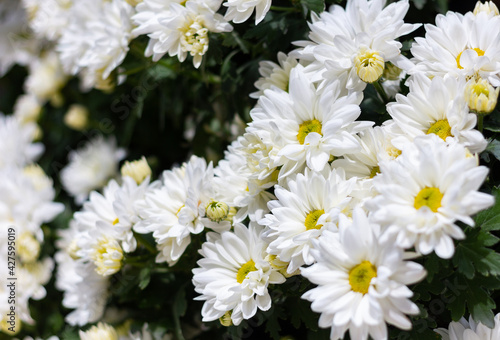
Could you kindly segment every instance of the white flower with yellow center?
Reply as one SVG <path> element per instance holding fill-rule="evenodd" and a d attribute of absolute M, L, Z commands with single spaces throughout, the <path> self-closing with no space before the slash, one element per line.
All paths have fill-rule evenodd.
<path fill-rule="evenodd" d="M 347 78 L 346 88 L 362 91 L 368 83 L 376 82 L 383 75 L 385 63 L 390 62 L 401 67 L 410 63 L 400 52 L 401 44 L 396 39 L 415 30 L 420 25 L 405 24 L 403 19 L 410 5 L 407 0 L 394 2 L 384 7 L 386 0 L 351 0 L 347 2 L 345 10 L 337 5 L 324 12 L 318 17 L 313 16 L 313 22 L 310 26 L 311 30 L 309 36 L 310 42 L 297 42 L 302 48 L 291 55 L 298 56 L 300 60 L 311 61 L 306 70 L 314 80 L 321 81 L 325 79 L 331 81 L 340 78 Z"/>
<path fill-rule="evenodd" d="M 240 23 L 244 22 L 249 19 L 255 9 L 255 25 L 259 24 L 265 17 L 271 6 L 273 0 L 226 0 L 222 5 L 228 8 L 224 18 L 229 21 L 233 21 L 235 23 Z"/>
<path fill-rule="evenodd" d="M 500 87 L 493 88 L 489 82 L 481 78 L 477 79 L 473 78 L 467 82 L 465 89 L 465 99 L 471 111 L 481 114 L 487 114 L 492 112 L 496 107 L 500 89 Z"/>
<path fill-rule="evenodd" d="M 251 128 L 263 130 L 269 134 L 273 150 L 273 165 L 282 165 L 279 175 L 280 179 L 292 173 L 300 171 L 305 165 L 316 171 L 320 171 L 325 167 L 331 156 L 340 156 L 346 153 L 353 152 L 359 148 L 359 144 L 353 135 L 372 124 L 368 122 L 354 122 L 360 115 L 359 104 L 362 98 L 361 93 L 354 92 L 344 97 L 341 93 L 341 85 L 337 82 L 332 83 L 320 93 L 305 75 L 301 65 L 297 65 L 291 72 L 290 77 L 289 92 L 274 88 L 270 90 L 266 90 L 259 100 L 257 105 L 251 112 L 252 119 Z"/>
<path fill-rule="evenodd" d="M 428 134 L 435 134 L 447 142 L 455 141 L 461 143 L 474 153 L 483 151 L 486 147 L 487 143 L 483 135 L 475 129 L 477 118 L 475 114 L 470 113 L 467 102 L 464 98 L 465 88 L 465 82 L 449 76 L 443 78 L 436 76 L 432 80 L 422 74 L 418 74 L 413 76 L 409 83 L 410 92 L 407 96 L 397 95 L 396 102 L 392 102 L 387 105 L 388 112 L 402 131 L 411 138 Z"/>
<path fill-rule="evenodd" d="M 477 165 L 477 160 L 473 157 L 469 157 L 467 151 L 462 145 L 455 143 L 448 145 L 435 135 L 416 137 L 413 144 L 408 144 L 396 161 L 381 163 L 381 176 L 375 177 L 373 183 L 376 191 L 380 194 L 365 204 L 372 213 L 373 219 L 384 227 L 384 237 L 395 237 L 395 243 L 404 248 L 415 247 L 419 253 L 428 254 L 434 251 L 440 258 L 451 258 L 454 253 L 453 239 L 461 239 L 465 237 L 463 230 L 454 223 L 458 220 L 473 227 L 475 223 L 470 216 L 492 205 L 495 201 L 492 196 L 478 191 L 488 173 L 488 168 Z"/>
<path fill-rule="evenodd" d="M 378 226 L 371 223 L 361 209 L 355 209 L 352 221 L 343 216 L 340 221 L 340 237 L 335 233 L 326 230 L 322 237 L 314 241 L 314 248 L 312 252 L 317 262 L 310 267 L 301 269 L 302 275 L 319 286 L 303 294 L 303 298 L 312 302 L 311 309 L 320 314 L 319 326 L 323 328 L 331 327 L 330 339 L 341 339 L 348 329 L 351 339 L 366 340 L 370 337 L 375 340 L 388 339 L 387 323 L 405 330 L 411 329 L 412 324 L 405 314 L 414 315 L 419 314 L 419 308 L 410 299 L 414 294 L 407 286 L 421 280 L 426 274 L 424 268 L 418 263 L 403 261 L 404 255 L 402 250 L 391 242 L 381 243 L 378 237 Z"/>
<path fill-rule="evenodd" d="M 470 315 L 468 322 L 463 316 L 458 322 L 450 322 L 448 329 L 440 328 L 433 330 L 437 333 L 442 336 L 442 340 L 493 340 L 500 339 L 500 313 L 494 317 L 495 327 L 492 329 L 479 322 L 475 322 Z"/>
<path fill-rule="evenodd" d="M 205 301 L 202 310 L 202 321 L 206 322 L 215 320 L 230 315 L 233 325 L 239 325 L 243 319 L 249 319 L 254 316 L 258 309 L 265 311 L 271 307 L 271 298 L 268 291 L 268 285 L 284 283 L 285 279 L 266 259 L 266 249 L 267 245 L 260 237 L 263 228 L 252 222 L 248 228 L 238 222 L 234 227 L 234 232 L 230 231 L 219 233 L 207 233 L 207 239 L 199 253 L 204 257 L 197 262 L 199 267 L 193 269 L 193 283 L 195 287 L 195 291 L 202 295 L 194 299 Z"/>
<path fill-rule="evenodd" d="M 153 61 L 157 61 L 166 54 L 178 57 L 179 61 L 183 62 L 189 53 L 193 58 L 193 64 L 197 69 L 201 64 L 203 57 L 209 46 L 209 32 L 230 32 L 232 28 L 217 11 L 220 5 L 219 1 L 200 1 L 196 0 L 159 2 L 155 0 L 146 0 L 137 6 L 137 14 L 132 18 L 138 26 L 133 32 L 135 36 L 146 34 L 151 38 L 145 52 L 146 57 L 153 56 Z"/>
<path fill-rule="evenodd" d="M 91 191 L 97 189 L 104 187 L 110 178 L 116 176 L 118 172 L 118 162 L 126 155 L 124 150 L 116 147 L 116 142 L 114 138 L 104 139 L 102 135 L 90 140 L 81 148 L 76 151 L 71 151 L 68 156 L 69 160 L 69 164 L 61 170 L 61 181 L 65 190 L 72 196 L 74 196 L 76 202 L 80 204 L 86 199 Z"/>
<path fill-rule="evenodd" d="M 287 182 L 288 190 L 280 186 L 275 186 L 275 194 L 278 200 L 269 202 L 268 206 L 271 212 L 258 222 L 266 227 L 263 236 L 269 243 L 268 252 L 278 256 L 279 260 L 290 263 L 287 269 L 288 275 L 294 272 L 304 264 L 310 264 L 315 261 L 310 252 L 313 246 L 312 240 L 320 237 L 325 230 L 337 231 L 337 222 L 341 214 L 348 214 L 352 208 L 349 204 L 351 200 L 349 196 L 353 190 L 356 183 L 355 179 L 345 180 L 343 169 L 331 171 L 327 168 L 321 173 L 306 170 L 304 174 L 298 174 L 295 179 Z"/>
<path fill-rule="evenodd" d="M 250 94 L 250 97 L 258 99 L 259 96 L 263 95 L 264 90 L 274 86 L 284 91 L 288 91 L 290 71 L 299 63 L 293 56 L 288 56 L 282 52 L 279 52 L 277 56 L 279 64 L 269 61 L 261 61 L 259 64 L 259 72 L 261 76 L 254 84 L 258 91 Z"/>
<path fill-rule="evenodd" d="M 428 76 L 443 76 L 447 74 L 453 77 L 462 78 L 478 75 L 482 78 L 487 80 L 494 86 L 500 86 L 500 79 L 498 75 L 498 64 L 500 60 L 500 16 L 489 16 L 486 12 L 481 12 L 476 15 L 470 12 L 464 15 L 450 11 L 445 15 L 439 14 L 436 18 L 436 25 L 425 24 L 426 33 L 425 38 L 417 37 L 411 49 L 416 66 L 407 71 L 411 74 L 422 73 Z"/>

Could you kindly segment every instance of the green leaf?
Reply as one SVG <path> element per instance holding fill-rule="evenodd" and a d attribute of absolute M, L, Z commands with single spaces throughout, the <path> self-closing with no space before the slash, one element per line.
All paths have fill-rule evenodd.
<path fill-rule="evenodd" d="M 467 306 L 473 318 L 476 322 L 480 322 L 487 326 L 487 327 L 492 328 L 495 326 L 494 319 L 494 315 L 492 310 L 496 307 L 495 303 L 488 293 L 479 285 L 475 282 L 470 281 L 466 280 L 465 282 L 468 288 L 466 294 Z"/>
<path fill-rule="evenodd" d="M 184 316 L 187 308 L 187 303 L 186 299 L 185 286 L 183 286 L 177 293 L 174 302 L 174 312 L 176 315 L 181 317 Z"/>
<path fill-rule="evenodd" d="M 485 276 L 494 275 L 500 275 L 500 254 L 496 253 L 493 249 L 487 248 L 499 242 L 497 238 L 489 233 L 478 229 L 474 229 L 467 234 L 467 239 L 461 242 L 457 246 L 455 255 L 453 258 L 453 262 L 457 267 L 459 272 L 463 274 L 469 279 L 473 279 L 477 271 L 478 272 Z"/>
<path fill-rule="evenodd" d="M 306 7 L 308 9 L 313 12 L 319 13 L 324 11 L 325 7 L 325 4 L 324 0 L 300 0 L 300 3 Z"/>
<path fill-rule="evenodd" d="M 149 285 L 151 277 L 151 268 L 152 267 L 148 266 L 142 269 L 139 274 L 139 285 L 138 285 L 141 290 L 143 290 Z"/>
<path fill-rule="evenodd" d="M 476 215 L 475 220 L 476 226 L 481 228 L 482 230 L 491 231 L 496 230 L 500 230 L 500 189 L 495 188 L 492 193 L 495 198 L 495 205 L 488 209 L 481 212 Z"/>
<path fill-rule="evenodd" d="M 500 141 L 496 140 L 490 140 L 487 147 L 484 152 L 484 153 L 488 153 L 493 155 L 496 158 L 500 160 Z"/>

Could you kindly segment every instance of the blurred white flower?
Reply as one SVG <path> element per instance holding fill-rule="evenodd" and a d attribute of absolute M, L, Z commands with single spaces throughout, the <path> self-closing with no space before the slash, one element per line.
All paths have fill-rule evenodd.
<path fill-rule="evenodd" d="M 475 322 L 470 315 L 468 322 L 463 316 L 458 322 L 450 322 L 448 329 L 440 328 L 433 330 L 442 336 L 442 340 L 493 340 L 500 339 L 500 313 L 494 317 L 495 327 L 492 329 L 479 322 Z"/>

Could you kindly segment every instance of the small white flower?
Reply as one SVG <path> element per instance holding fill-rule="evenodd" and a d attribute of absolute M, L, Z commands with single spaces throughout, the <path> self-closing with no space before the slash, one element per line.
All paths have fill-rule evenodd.
<path fill-rule="evenodd" d="M 293 56 L 288 56 L 282 52 L 279 52 L 277 56 L 279 64 L 269 61 L 263 61 L 259 63 L 259 72 L 261 76 L 254 84 L 259 91 L 251 93 L 249 97 L 257 99 L 265 92 L 263 91 L 274 86 L 284 91 L 288 92 L 289 80 L 291 70 L 299 63 Z"/>
<path fill-rule="evenodd" d="M 381 243 L 378 238 L 378 226 L 371 223 L 361 209 L 355 209 L 352 222 L 343 215 L 340 221 L 340 238 L 334 233 L 326 230 L 322 237 L 313 241 L 315 245 L 312 252 L 318 263 L 301 270 L 302 275 L 319 286 L 303 294 L 303 298 L 312 301 L 311 309 L 321 314 L 318 325 L 324 328 L 331 327 L 330 339 L 341 339 L 348 329 L 351 339 L 366 340 L 369 336 L 375 340 L 388 339 L 386 322 L 404 330 L 411 329 L 412 324 L 405 314 L 415 315 L 419 313 L 419 309 L 410 299 L 414 293 L 406 287 L 421 280 L 427 274 L 422 266 L 418 263 L 403 261 L 403 251 L 391 242 Z"/>
<path fill-rule="evenodd" d="M 182 63 L 189 53 L 193 58 L 193 64 L 197 69 L 201 64 L 202 60 L 209 47 L 209 33 L 230 32 L 232 28 L 217 11 L 219 1 L 199 1 L 195 0 L 158 2 L 157 0 L 146 0 L 137 6 L 137 14 L 132 18 L 138 26 L 133 32 L 135 36 L 146 34 L 151 37 L 144 55 L 153 57 L 153 61 L 157 61 L 167 53 L 171 56 L 177 56 Z"/>
<path fill-rule="evenodd" d="M 454 252 L 454 246 L 452 238 L 461 239 L 465 236 L 461 228 L 456 225 L 455 221 L 459 220 L 473 227 L 475 223 L 470 216 L 494 204 L 494 198 L 490 195 L 477 191 L 482 184 L 488 172 L 488 168 L 477 165 L 476 158 L 467 156 L 467 149 L 456 143 L 449 145 L 433 134 L 416 138 L 413 143 L 406 146 L 396 161 L 382 162 L 380 166 L 382 174 L 374 178 L 373 183 L 376 191 L 380 193 L 365 205 L 371 210 L 373 219 L 383 225 L 385 237 L 395 237 L 395 243 L 404 248 L 415 247 L 419 253 L 428 254 L 434 251 L 440 258 L 451 258 Z"/>
<path fill-rule="evenodd" d="M 433 330 L 442 336 L 442 340 L 493 340 L 500 339 L 500 313 L 494 317 L 495 325 L 493 329 L 492 329 L 484 325 L 480 322 L 474 322 L 471 315 L 468 322 L 463 316 L 458 322 L 450 322 L 448 329 L 440 328 Z"/>
<path fill-rule="evenodd" d="M 194 299 L 205 301 L 202 310 L 203 322 L 216 320 L 222 317 L 229 311 L 233 324 L 239 325 L 243 319 L 249 319 L 254 316 L 258 309 L 265 311 L 271 307 L 271 298 L 268 291 L 269 284 L 280 284 L 286 280 L 266 259 L 266 250 L 267 244 L 259 238 L 263 228 L 251 222 L 249 229 L 240 223 L 234 225 L 234 232 L 228 231 L 219 233 L 207 233 L 207 239 L 199 253 L 204 257 L 197 262 L 199 268 L 193 268 L 193 282 L 196 292 L 202 295 Z"/>
<path fill-rule="evenodd" d="M 120 171 L 123 177 L 128 176 L 135 180 L 138 185 L 146 179 L 146 178 L 151 176 L 152 171 L 147 162 L 144 156 L 139 160 L 131 162 L 126 161 L 122 167 Z"/>
<path fill-rule="evenodd" d="M 85 144 L 82 148 L 75 151 L 71 151 L 68 156 L 69 160 L 68 164 L 61 172 L 61 181 L 65 190 L 71 195 L 75 197 L 75 201 L 80 204 L 86 199 L 91 191 L 95 189 L 101 188 L 107 183 L 109 179 L 117 175 L 118 171 L 118 162 L 125 157 L 125 150 L 116 147 L 115 139 L 111 138 L 106 140 L 102 136 L 98 136 Z"/>

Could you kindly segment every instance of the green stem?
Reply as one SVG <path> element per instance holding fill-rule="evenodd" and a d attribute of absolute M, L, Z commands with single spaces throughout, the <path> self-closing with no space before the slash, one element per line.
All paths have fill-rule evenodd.
<path fill-rule="evenodd" d="M 180 319 L 175 310 L 175 305 L 173 305 L 172 308 L 174 317 L 175 329 L 175 338 L 178 340 L 185 340 L 183 335 L 180 323 Z"/>
<path fill-rule="evenodd" d="M 478 129 L 482 134 L 483 130 L 483 123 L 484 115 L 480 114 L 478 114 L 477 117 L 478 117 L 477 120 L 477 125 Z"/>
<path fill-rule="evenodd" d="M 289 12 L 293 12 L 298 11 L 298 9 L 294 7 L 286 7 L 276 6 L 272 6 L 271 5 L 270 10 L 274 11 Z"/>
<path fill-rule="evenodd" d="M 147 68 L 148 68 L 149 65 L 147 65 L 138 67 L 128 70 L 127 70 L 121 73 L 121 75 L 125 75 L 127 76 L 132 75 L 141 71 Z"/>
<path fill-rule="evenodd" d="M 134 235 L 138 243 L 142 244 L 146 248 L 153 254 L 157 254 L 157 250 L 155 246 L 151 244 L 145 239 L 143 235 L 134 232 Z"/>
<path fill-rule="evenodd" d="M 390 101 L 383 87 L 378 80 L 372 83 L 378 93 L 381 97 L 384 103 L 385 104 L 386 104 Z"/>

